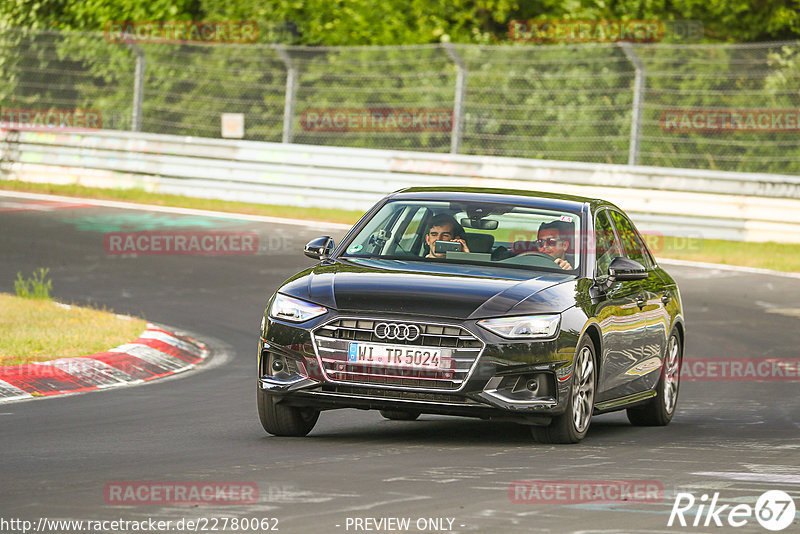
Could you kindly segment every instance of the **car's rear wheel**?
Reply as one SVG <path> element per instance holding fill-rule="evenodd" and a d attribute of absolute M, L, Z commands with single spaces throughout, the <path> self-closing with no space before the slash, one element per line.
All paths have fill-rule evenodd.
<path fill-rule="evenodd" d="M 411 421 L 416 420 L 420 416 L 421 412 L 417 411 L 388 410 L 380 410 L 380 414 L 385 418 L 390 420 Z"/>
<path fill-rule="evenodd" d="M 276 402 L 274 396 L 268 394 L 259 388 L 257 395 L 259 417 L 262 425 L 266 432 L 278 436 L 306 436 L 316 424 L 320 412 L 315 409 L 286 406 Z"/>
<path fill-rule="evenodd" d="M 562 415 L 554 417 L 550 425 L 542 427 L 532 425 L 531 430 L 535 441 L 542 443 L 576 443 L 583 439 L 588 431 L 593 412 L 596 380 L 596 362 L 594 345 L 590 339 L 586 338 L 579 344 L 573 365 L 572 384 L 566 410 Z"/>
<path fill-rule="evenodd" d="M 675 412 L 678 397 L 680 382 L 680 369 L 682 358 L 682 348 L 677 332 L 673 332 L 669 339 L 660 379 L 656 387 L 657 395 L 641 406 L 627 409 L 628 420 L 634 425 L 641 426 L 665 426 L 670 422 Z"/>

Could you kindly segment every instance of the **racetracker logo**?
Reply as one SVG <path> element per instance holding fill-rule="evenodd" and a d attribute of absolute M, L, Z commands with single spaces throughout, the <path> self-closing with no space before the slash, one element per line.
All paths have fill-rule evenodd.
<path fill-rule="evenodd" d="M 740 132 L 773 133 L 777 132 L 790 133 L 800 132 L 800 109 L 670 109 L 662 111 L 659 120 L 662 131 L 669 133 L 731 133 Z"/>
<path fill-rule="evenodd" d="M 77 132 L 103 129 L 102 115 L 99 110 L 72 108 L 73 109 L 43 108 L 1 108 L 0 113 L 0 128 L 11 130 L 36 130 Z"/>
<path fill-rule="evenodd" d="M 800 358 L 746 358 L 713 357 L 709 358 L 699 358 L 685 359 L 682 364 L 681 371 L 681 379 L 685 381 L 800 381 Z"/>
<path fill-rule="evenodd" d="M 541 44 L 564 43 L 586 43 L 593 42 L 602 43 L 621 42 L 650 43 L 662 41 L 669 37 L 670 42 L 695 42 L 702 38 L 704 31 L 702 22 L 695 20 L 662 21 L 653 19 L 649 20 L 571 20 L 549 19 L 533 19 L 531 20 L 513 20 L 509 22 L 509 40 L 517 42 Z"/>
<path fill-rule="evenodd" d="M 598 42 L 657 42 L 662 40 L 665 32 L 663 22 L 656 20 L 606 20 L 602 21 L 586 20 L 570 20 L 546 19 L 544 20 L 512 20 L 509 24 L 509 38 L 513 41 L 531 43 L 575 43 Z"/>
<path fill-rule="evenodd" d="M 259 238 L 257 233 L 252 231 L 240 232 L 206 232 L 188 231 L 182 232 L 164 231 L 154 232 L 147 231 L 143 232 L 111 232 L 104 235 L 104 247 L 107 254 L 114 255 L 138 254 L 145 255 L 255 255 L 259 250 Z"/>
<path fill-rule="evenodd" d="M 641 235 L 650 252 L 656 255 L 672 252 L 697 252 L 703 249 L 703 238 L 701 232 L 687 232 L 680 235 L 665 235 L 656 231 L 642 231 Z M 542 243 L 538 241 L 538 232 L 511 232 L 509 236 L 509 249 L 515 254 L 531 252 L 537 252 Z M 604 247 L 610 246 L 606 234 L 591 232 L 580 232 L 578 238 L 580 242 L 570 245 L 570 250 L 580 250 L 583 246 L 587 252 L 598 253 L 605 253 Z M 573 233 L 561 234 L 558 239 L 571 241 L 575 239 Z"/>
<path fill-rule="evenodd" d="M 251 44 L 257 41 L 259 34 L 259 27 L 257 23 L 252 21 L 115 21 L 106 23 L 104 30 L 104 37 L 106 41 L 114 44 L 129 43 L 213 44 Z"/>
<path fill-rule="evenodd" d="M 111 482 L 106 484 L 104 488 L 104 497 L 106 504 L 113 505 L 217 505 L 222 504 L 233 505 L 254 504 L 258 501 L 259 491 L 256 482 L 180 482 L 158 481 L 156 482 Z"/>
<path fill-rule="evenodd" d="M 376 108 L 327 108 L 305 110 L 301 115 L 301 127 L 308 132 L 450 132 L 452 128 L 452 111 L 447 109 Z"/>
<path fill-rule="evenodd" d="M 512 482 L 509 487 L 509 498 L 513 503 L 524 504 L 570 504 L 594 502 L 601 503 L 625 502 L 630 503 L 661 502 L 663 498 L 663 486 L 659 481 L 651 480 L 565 480 L 561 481 L 543 480 L 523 480 Z"/>

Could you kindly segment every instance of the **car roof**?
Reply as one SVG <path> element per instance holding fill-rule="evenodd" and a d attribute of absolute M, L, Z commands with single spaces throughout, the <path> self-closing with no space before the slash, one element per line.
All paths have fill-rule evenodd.
<path fill-rule="evenodd" d="M 400 190 L 390 194 L 389 198 L 398 199 L 438 200 L 451 201 L 482 201 L 513 204 L 575 211 L 579 211 L 588 203 L 594 210 L 601 205 L 614 205 L 600 199 L 564 194 L 536 191 L 493 188 L 461 187 L 441 187 L 413 187 Z"/>

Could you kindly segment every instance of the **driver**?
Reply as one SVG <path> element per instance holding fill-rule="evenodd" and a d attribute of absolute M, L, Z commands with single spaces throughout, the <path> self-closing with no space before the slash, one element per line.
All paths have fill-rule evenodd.
<path fill-rule="evenodd" d="M 562 221 L 555 221 L 541 224 L 538 230 L 536 243 L 540 252 L 548 255 L 554 258 L 555 263 L 564 270 L 572 270 L 574 259 L 573 255 L 566 252 L 570 249 L 572 234 L 572 224 Z"/>
<path fill-rule="evenodd" d="M 425 235 L 425 239 L 430 251 L 426 258 L 445 258 L 445 254 L 441 253 L 435 253 L 435 241 L 452 241 L 460 243 L 462 248 L 462 252 L 470 252 L 465 240 L 463 238 L 465 234 L 464 230 L 454 217 L 448 214 L 440 214 L 432 217 L 429 228 Z"/>

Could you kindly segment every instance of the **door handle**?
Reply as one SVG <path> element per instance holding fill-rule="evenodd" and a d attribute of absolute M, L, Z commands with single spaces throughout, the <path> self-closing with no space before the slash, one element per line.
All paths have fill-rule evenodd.
<path fill-rule="evenodd" d="M 662 303 L 665 304 L 669 303 L 671 299 L 671 296 L 669 292 L 666 292 L 661 298 Z"/>

